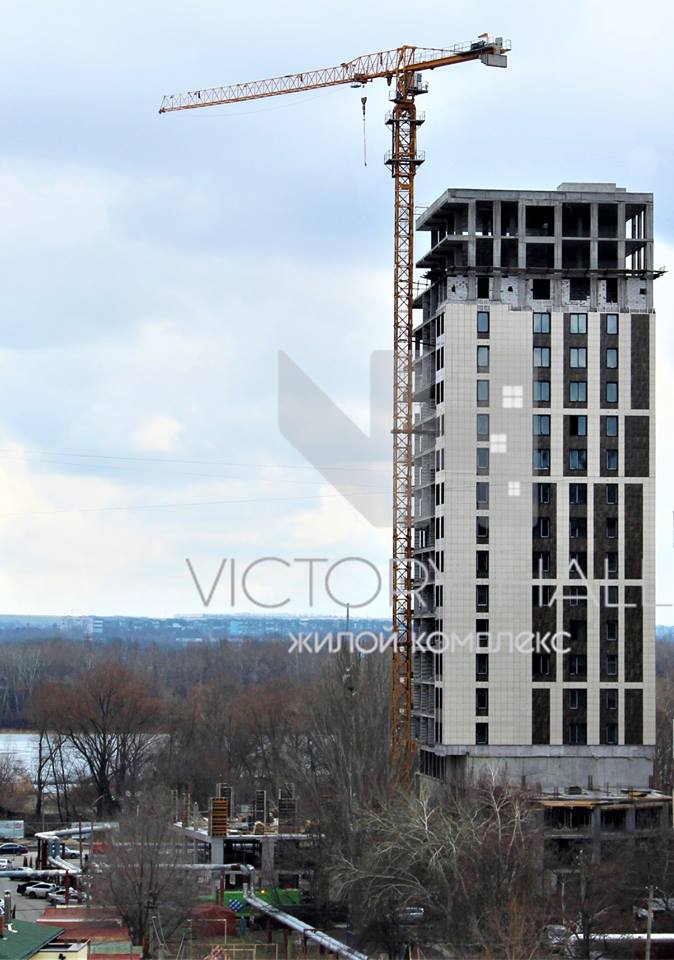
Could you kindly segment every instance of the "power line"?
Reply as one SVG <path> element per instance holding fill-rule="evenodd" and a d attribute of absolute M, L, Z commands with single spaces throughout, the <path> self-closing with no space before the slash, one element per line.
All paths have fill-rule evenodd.
<path fill-rule="evenodd" d="M 141 504 L 97 507 L 76 507 L 53 510 L 39 511 L 27 511 L 11 513 L 0 513 L 0 518 L 14 518 L 32 516 L 46 516 L 62 514 L 82 514 L 98 512 L 116 512 L 138 510 L 186 508 L 209 506 L 254 503 L 292 502 L 314 500 L 323 500 L 335 498 L 343 499 L 341 494 L 326 494 L 295 497 L 261 498 L 243 498 L 207 501 Z M 388 491 L 380 490 L 375 493 L 379 496 Z M 362 495 L 376 495 L 367 493 Z"/>

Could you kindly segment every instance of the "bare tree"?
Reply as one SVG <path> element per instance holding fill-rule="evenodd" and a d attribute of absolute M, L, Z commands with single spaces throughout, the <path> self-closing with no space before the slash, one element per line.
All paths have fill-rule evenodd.
<path fill-rule="evenodd" d="M 143 945 L 143 957 L 150 956 L 151 933 L 155 929 L 162 938 L 171 936 L 188 916 L 198 897 L 195 873 L 185 869 L 188 860 L 182 839 L 172 826 L 170 805 L 151 795 L 140 795 L 134 808 L 120 818 L 118 830 L 113 833 L 110 849 L 100 862 L 98 871 L 91 875 L 91 890 L 95 901 L 116 908 L 123 920 L 128 924 L 134 943 Z"/>
<path fill-rule="evenodd" d="M 391 666 L 389 657 L 375 654 L 359 657 L 342 650 L 325 658 L 320 675 L 304 697 L 302 728 L 305 732 L 302 745 L 297 747 L 288 766 L 288 778 L 296 784 L 302 808 L 308 813 L 314 828 L 315 841 L 313 883 L 314 898 L 319 910 L 327 910 L 335 895 L 331 888 L 332 864 L 355 857 L 360 839 L 360 817 L 372 807 L 386 802 L 392 789 L 389 748 L 390 738 L 390 696 Z"/>
<path fill-rule="evenodd" d="M 448 793 L 432 798 L 399 797 L 364 816 L 356 857 L 344 858 L 336 873 L 340 889 L 351 893 L 351 901 L 356 907 L 354 918 L 365 942 L 379 939 L 394 957 L 401 948 L 400 937 L 411 936 L 406 922 L 414 912 L 425 919 L 417 935 L 429 944 L 433 939 L 451 945 L 455 950 L 507 957 L 532 957 L 540 947 L 545 915 L 539 854 L 538 818 L 526 795 L 490 780 L 470 787 L 460 793 Z"/>
<path fill-rule="evenodd" d="M 149 692 L 146 685 L 125 665 L 115 660 L 95 662 L 87 672 L 71 681 L 45 683 L 38 692 L 43 711 L 42 723 L 45 729 L 51 729 L 65 741 L 73 754 L 80 758 L 97 794 L 95 805 L 99 816 L 108 815 L 116 809 L 119 797 L 127 791 L 136 789 L 153 747 L 153 736 L 161 725 L 160 704 Z"/>

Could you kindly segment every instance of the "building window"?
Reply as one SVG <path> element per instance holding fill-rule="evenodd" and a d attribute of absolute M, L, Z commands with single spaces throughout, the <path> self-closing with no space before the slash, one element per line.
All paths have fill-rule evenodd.
<path fill-rule="evenodd" d="M 570 334 L 578 334 L 583 335 L 587 334 L 587 314 L 583 313 L 572 313 L 570 316 L 570 321 L 569 330 Z"/>
<path fill-rule="evenodd" d="M 549 471 L 550 467 L 550 452 L 549 448 L 540 448 L 538 449 L 534 449 L 533 454 L 533 466 L 534 470 Z"/>
<path fill-rule="evenodd" d="M 550 347 L 541 347 L 537 346 L 533 348 L 533 363 L 535 368 L 550 368 Z"/>
<path fill-rule="evenodd" d="M 475 737 L 477 745 L 487 745 L 489 741 L 488 738 L 488 723 L 477 723 L 475 730 L 476 730 Z"/>
<path fill-rule="evenodd" d="M 546 517 L 539 517 L 534 526 L 534 537 L 542 539 L 550 538 L 550 518 Z"/>
<path fill-rule="evenodd" d="M 618 471 L 618 449 L 606 449 L 606 469 L 610 471 Z"/>
<path fill-rule="evenodd" d="M 478 447 L 476 451 L 476 472 L 480 475 L 489 474 L 489 447 Z"/>
<path fill-rule="evenodd" d="M 489 403 L 489 380 L 479 379 L 477 381 L 477 403 Z"/>
<path fill-rule="evenodd" d="M 618 552 L 611 551 L 606 553 L 605 570 L 607 578 L 614 578 L 618 576 Z"/>
<path fill-rule="evenodd" d="M 607 539 L 616 539 L 618 536 L 618 517 L 607 517 L 605 525 L 605 531 Z"/>
<path fill-rule="evenodd" d="M 618 416 L 607 416 L 605 419 L 605 435 L 608 437 L 618 437 Z"/>
<path fill-rule="evenodd" d="M 572 505 L 585 505 L 587 502 L 587 484 L 571 483 L 569 487 L 569 503 Z"/>
<path fill-rule="evenodd" d="M 483 345 L 477 346 L 477 366 L 478 370 L 489 370 L 489 355 L 490 347 Z"/>
<path fill-rule="evenodd" d="M 485 311 L 477 311 L 477 331 L 478 335 L 488 334 L 490 321 L 489 316 L 489 312 Z"/>
<path fill-rule="evenodd" d="M 488 694 L 489 692 L 487 688 L 478 688 L 475 692 L 475 708 L 476 716 L 488 716 Z"/>
<path fill-rule="evenodd" d="M 574 403 L 587 403 L 587 381 L 569 381 L 569 402 Z"/>
<path fill-rule="evenodd" d="M 580 709 L 580 691 L 577 689 L 569 689 L 568 692 L 568 707 L 570 711 L 575 711 Z"/>
<path fill-rule="evenodd" d="M 476 621 L 476 631 L 477 643 L 479 647 L 486 647 L 489 643 L 489 619 L 478 618 Z"/>
<path fill-rule="evenodd" d="M 583 449 L 571 449 L 569 452 L 569 469 L 572 471 L 581 471 L 587 469 L 587 451 Z"/>
<path fill-rule="evenodd" d="M 489 414 L 477 414 L 477 438 L 488 438 L 490 430 L 490 419 Z"/>
<path fill-rule="evenodd" d="M 550 607 L 555 603 L 555 589 L 551 584 L 532 585 L 532 604 L 533 608 Z"/>
<path fill-rule="evenodd" d="M 538 483 L 540 484 L 535 484 L 537 496 L 537 502 L 540 504 L 549 504 L 551 501 L 551 485 L 548 483 Z"/>
<path fill-rule="evenodd" d="M 587 553 L 584 551 L 571 551 L 569 557 L 569 575 L 570 579 L 578 579 L 586 576 L 587 560 Z"/>
<path fill-rule="evenodd" d="M 618 658 L 617 654 L 611 653 L 607 653 L 605 658 L 606 670 L 606 676 L 618 676 Z"/>
<path fill-rule="evenodd" d="M 478 516 L 476 519 L 476 539 L 479 541 L 489 541 L 489 517 L 485 516 Z"/>
<path fill-rule="evenodd" d="M 570 349 L 570 368 L 587 368 L 587 352 L 586 348 L 574 348 L 576 347 Z"/>
<path fill-rule="evenodd" d="M 489 505 L 489 484 L 486 482 L 476 482 L 476 509 L 486 509 Z"/>
<path fill-rule="evenodd" d="M 578 723 L 570 723 L 568 728 L 569 738 L 569 744 L 574 745 L 582 745 L 586 744 L 587 736 L 587 731 L 586 724 Z"/>
<path fill-rule="evenodd" d="M 576 437 L 583 437 L 587 436 L 587 416 L 583 415 L 573 416 L 569 417 L 570 427 L 570 435 Z"/>
<path fill-rule="evenodd" d="M 533 402 L 537 403 L 550 402 L 550 380 L 533 380 Z"/>
<path fill-rule="evenodd" d="M 532 671 L 535 676 L 548 676 L 550 673 L 550 653 L 534 653 Z"/>
<path fill-rule="evenodd" d="M 444 334 L 444 312 L 435 318 L 436 332 L 436 338 Z"/>
<path fill-rule="evenodd" d="M 618 366 L 618 352 L 617 348 L 607 348 L 606 353 L 606 364 L 607 368 L 612 369 L 616 369 Z"/>
<path fill-rule="evenodd" d="M 534 278 L 532 281 L 532 296 L 534 300 L 550 300 L 550 279 Z"/>
<path fill-rule="evenodd" d="M 569 676 L 580 677 L 586 674 L 587 657 L 583 654 L 569 654 Z"/>
<path fill-rule="evenodd" d="M 550 436 L 550 415 L 533 415 L 533 434 L 536 436 Z"/>
<path fill-rule="evenodd" d="M 435 518 L 435 536 L 436 540 L 443 539 L 444 537 L 444 516 L 440 516 Z"/>
<path fill-rule="evenodd" d="M 587 539 L 587 518 L 583 517 L 571 517 L 569 521 L 569 533 L 570 539 Z"/>
<path fill-rule="evenodd" d="M 606 743 L 610 745 L 618 745 L 618 724 L 611 722 L 606 725 Z"/>
<path fill-rule="evenodd" d="M 438 381 L 435 386 L 436 404 L 444 403 L 444 380 Z"/>
<path fill-rule="evenodd" d="M 489 610 L 489 586 L 484 584 L 478 584 L 476 587 L 476 608 L 480 610 Z"/>
<path fill-rule="evenodd" d="M 606 319 L 606 333 L 609 335 L 617 335 L 619 331 L 618 328 L 618 314 L 607 314 Z"/>
<path fill-rule="evenodd" d="M 489 552 L 485 550 L 480 550 L 476 552 L 476 578 L 487 578 L 489 575 Z"/>
<path fill-rule="evenodd" d="M 618 403 L 618 383 L 614 381 L 608 381 L 606 384 L 606 403 Z"/>
<path fill-rule="evenodd" d="M 619 603 L 619 591 L 618 586 L 608 586 L 606 589 L 606 605 L 610 607 L 617 607 Z"/>
<path fill-rule="evenodd" d="M 549 574 L 550 570 L 550 551 L 536 551 L 533 555 L 533 579 L 541 579 Z"/>
<path fill-rule="evenodd" d="M 605 709 L 610 710 L 618 710 L 618 691 L 615 689 L 605 689 L 603 692 Z"/>
<path fill-rule="evenodd" d="M 605 499 L 607 504 L 618 504 L 618 484 L 606 484 L 606 495 Z"/>
<path fill-rule="evenodd" d="M 550 314 L 546 312 L 533 312 L 533 334 L 550 334 Z"/>
<path fill-rule="evenodd" d="M 484 653 L 476 653 L 476 680 L 480 681 L 484 681 L 488 679 L 488 654 Z"/>
<path fill-rule="evenodd" d="M 442 346 L 436 350 L 436 372 L 442 370 L 444 367 L 444 346 Z"/>
<path fill-rule="evenodd" d="M 607 642 L 618 642 L 618 620 L 606 620 L 606 638 Z"/>

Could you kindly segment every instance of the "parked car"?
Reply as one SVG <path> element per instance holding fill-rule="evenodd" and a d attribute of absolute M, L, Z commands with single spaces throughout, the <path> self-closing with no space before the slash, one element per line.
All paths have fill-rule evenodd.
<path fill-rule="evenodd" d="M 7 842 L 0 844 L 0 856 L 10 855 L 26 854 L 29 852 L 27 846 L 14 842 Z"/>
<path fill-rule="evenodd" d="M 47 899 L 50 904 L 55 905 L 62 905 L 66 903 L 65 888 L 60 887 L 48 894 Z M 84 902 L 88 899 L 86 894 L 81 891 L 77 891 L 71 888 L 68 897 L 68 903 L 80 903 Z"/>
<path fill-rule="evenodd" d="M 13 867 L 13 863 L 11 859 L 4 858 L 0 858 L 0 870 L 9 869 Z"/>
<path fill-rule="evenodd" d="M 49 894 L 58 888 L 58 884 L 42 881 L 41 881 L 27 886 L 24 892 L 24 895 L 30 898 L 37 898 L 46 899 Z"/>
<path fill-rule="evenodd" d="M 79 850 L 73 848 L 65 847 L 62 854 L 62 859 L 79 859 L 80 854 Z"/>

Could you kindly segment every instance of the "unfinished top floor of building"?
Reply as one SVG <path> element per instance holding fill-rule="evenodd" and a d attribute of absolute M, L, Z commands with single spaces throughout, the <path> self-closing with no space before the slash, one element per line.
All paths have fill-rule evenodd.
<path fill-rule="evenodd" d="M 529 190 L 449 189 L 420 215 L 416 229 L 430 232 L 430 249 L 416 262 L 430 285 L 428 290 L 450 301 L 500 301 L 520 309 L 553 308 L 572 303 L 590 310 L 607 309 L 645 311 L 652 309 L 652 278 L 658 275 L 653 259 L 653 195 L 628 191 L 612 183 L 563 183 L 554 191 Z"/>

